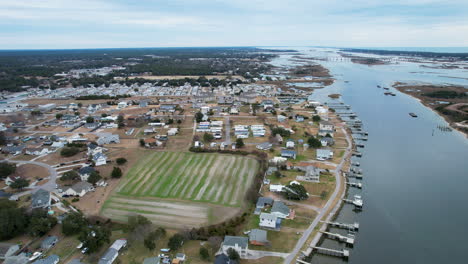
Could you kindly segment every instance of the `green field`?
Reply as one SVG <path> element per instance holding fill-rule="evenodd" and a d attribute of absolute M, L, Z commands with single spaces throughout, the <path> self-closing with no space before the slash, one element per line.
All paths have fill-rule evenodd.
<path fill-rule="evenodd" d="M 215 154 L 210 153 L 172 152 L 152 152 L 131 168 L 125 177 L 120 183 L 115 192 L 106 202 L 103 208 L 103 215 L 122 221 L 131 213 L 136 213 L 144 215 L 157 222 L 163 222 L 167 226 L 173 222 L 177 227 L 179 221 L 183 224 L 200 225 L 215 222 L 219 217 L 217 216 L 222 210 L 225 214 L 227 206 L 232 211 L 242 206 L 246 191 L 251 185 L 258 168 L 258 162 L 254 159 L 241 156 Z"/>

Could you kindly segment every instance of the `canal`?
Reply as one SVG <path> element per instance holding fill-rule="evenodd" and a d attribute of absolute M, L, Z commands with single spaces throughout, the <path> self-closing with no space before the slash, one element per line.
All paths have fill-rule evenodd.
<path fill-rule="evenodd" d="M 349 223 L 360 222 L 360 230 L 356 234 L 356 243 L 350 250 L 349 263 L 369 264 L 382 263 L 440 263 L 449 261 L 455 263 L 466 263 L 466 253 L 468 249 L 468 193 L 468 141 L 462 134 L 455 131 L 442 133 L 437 127 L 446 124 L 443 119 L 414 99 L 391 88 L 397 96 L 384 96 L 384 91 L 376 86 L 389 87 L 395 81 L 442 83 L 449 83 L 468 86 L 468 80 L 459 77 L 468 76 L 468 70 L 424 69 L 419 64 L 404 62 L 390 65 L 368 66 L 346 62 L 318 61 L 327 68 L 336 79 L 334 84 L 325 88 L 315 90 L 310 97 L 322 102 L 330 101 L 329 94 L 338 93 L 343 96 L 338 100 L 349 104 L 364 124 L 364 128 L 369 134 L 369 140 L 364 143 L 365 148 L 360 150 L 363 154 L 363 158 L 356 158 L 361 164 L 364 176 L 362 191 L 350 187 L 348 197 L 358 194 L 364 199 L 364 210 L 356 213 L 350 205 L 344 205 L 338 216 L 336 221 Z M 301 48 L 300 52 L 308 56 L 340 56 L 332 49 L 325 52 L 310 48 Z M 272 65 L 288 67 L 298 62 L 293 62 L 292 55 L 283 55 L 272 61 Z M 311 263 L 342 263 L 341 259 L 315 254 Z M 342 250 L 346 246 L 326 238 L 321 246 Z M 332 232 L 346 234 L 348 232 L 331 228 Z M 409 117 L 408 112 L 415 112 L 419 118 Z"/>

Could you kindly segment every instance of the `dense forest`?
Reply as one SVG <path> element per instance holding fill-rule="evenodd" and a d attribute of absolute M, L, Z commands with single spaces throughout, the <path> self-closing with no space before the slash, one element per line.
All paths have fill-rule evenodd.
<path fill-rule="evenodd" d="M 221 74 L 227 72 L 248 77 L 257 77 L 259 73 L 266 71 L 268 67 L 259 63 L 275 57 L 272 53 L 282 50 L 264 50 L 247 47 L 237 47 L 235 48 L 153 48 L 131 49 L 100 49 L 78 50 L 28 50 L 0 51 L 0 91 L 22 91 L 24 86 L 57 88 L 70 84 L 74 86 L 84 85 L 92 83 L 100 85 L 112 83 L 114 77 L 127 77 L 141 74 L 162 75 L 206 75 Z M 107 67 L 110 66 L 124 66 L 125 70 L 114 72 L 106 76 L 90 76 L 82 78 L 69 78 L 53 76 L 59 73 L 67 72 L 73 69 L 83 69 Z"/>

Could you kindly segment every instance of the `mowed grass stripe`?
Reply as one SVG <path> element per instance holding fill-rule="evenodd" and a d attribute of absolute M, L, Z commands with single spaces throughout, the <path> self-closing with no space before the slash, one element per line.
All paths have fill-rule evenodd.
<path fill-rule="evenodd" d="M 127 211 L 131 211 L 137 208 L 142 211 L 159 215 L 168 215 L 186 217 L 191 218 L 206 219 L 207 215 L 206 214 L 194 215 L 190 212 L 183 211 L 183 210 L 179 211 L 173 210 L 168 210 L 164 208 L 152 207 L 151 206 L 139 205 L 136 208 L 134 204 L 129 204 L 112 202 L 108 207 L 109 208 L 119 209 L 119 208 Z"/>
<path fill-rule="evenodd" d="M 207 187 L 202 194 L 201 200 L 206 201 L 211 201 L 217 203 L 220 201 L 216 198 L 216 193 L 222 188 L 220 183 L 222 183 L 230 172 L 233 165 L 235 161 L 235 157 L 227 156 L 224 157 L 227 159 L 221 166 L 219 166 L 215 172 L 214 179 L 211 180 L 209 185 L 205 186 Z"/>
<path fill-rule="evenodd" d="M 233 175 L 232 170 L 233 170 L 236 163 L 240 158 L 235 156 L 231 158 L 229 163 L 227 167 L 222 172 L 222 177 L 220 176 L 217 180 L 214 187 L 213 185 L 211 188 L 210 193 L 206 200 L 213 200 L 217 202 L 218 203 L 222 203 L 222 196 L 221 196 L 225 191 L 225 183 L 229 181 L 227 180 Z"/>
<path fill-rule="evenodd" d="M 177 223 L 189 225 L 199 225 L 204 223 L 208 220 L 207 219 L 191 218 L 182 218 L 178 216 L 168 215 L 154 214 L 150 212 L 143 210 L 136 209 L 128 210 L 123 210 L 119 208 L 109 208 L 105 211 L 112 213 L 123 215 L 128 215 L 137 214 L 150 218 L 156 218 L 156 220 L 164 220 L 173 221 Z"/>
<path fill-rule="evenodd" d="M 175 170 L 183 164 L 185 156 L 184 154 L 179 154 L 176 159 L 171 166 L 158 177 L 159 178 L 147 193 L 147 195 L 152 196 L 159 197 L 159 194 L 158 190 L 164 182 L 170 180 L 173 175 L 174 170 Z"/>
<path fill-rule="evenodd" d="M 202 168 L 198 177 L 195 177 L 195 181 L 189 186 L 190 188 L 187 192 L 185 198 L 189 199 L 193 199 L 194 195 L 194 191 L 198 188 L 201 188 L 201 186 L 204 182 L 208 176 L 209 171 L 213 168 L 213 166 L 218 158 L 217 156 L 211 156 L 208 163 Z"/>
<path fill-rule="evenodd" d="M 236 200 L 241 190 L 242 183 L 245 179 L 247 177 L 245 177 L 248 171 L 249 167 L 249 160 L 251 159 L 244 159 L 242 163 L 242 169 L 238 175 L 238 179 L 237 180 L 234 184 L 236 187 L 233 193 L 232 191 L 228 200 L 227 200 L 225 204 L 234 205 L 237 203 L 237 200 Z"/>
<path fill-rule="evenodd" d="M 181 173 L 182 174 L 178 175 L 173 184 L 168 188 L 167 195 L 168 197 L 172 197 L 177 198 L 177 191 L 182 187 L 183 187 L 188 178 L 187 175 L 189 175 L 193 173 L 194 168 L 194 164 L 199 164 L 204 157 L 203 155 L 195 155 L 191 157 L 194 157 Z"/>
<path fill-rule="evenodd" d="M 235 195 L 231 197 L 230 205 L 238 205 L 242 201 L 244 194 L 239 190 L 247 190 L 243 188 L 240 187 L 243 186 L 248 186 L 249 178 L 251 178 L 250 175 L 253 171 L 254 161 L 250 159 L 245 162 L 246 168 L 245 172 L 241 174 L 242 178 L 242 180 L 239 184 L 239 188 L 236 189 Z"/>
<path fill-rule="evenodd" d="M 181 176 L 185 175 L 187 168 L 191 167 L 192 162 L 196 159 L 197 159 L 197 156 L 191 154 L 189 160 L 185 161 L 185 164 L 182 166 L 175 172 L 173 177 L 171 177 L 170 181 L 164 188 L 161 194 L 161 197 L 168 197 L 171 191 L 178 182 L 181 177 Z"/>
<path fill-rule="evenodd" d="M 147 195 L 147 194 L 152 187 L 161 177 L 161 173 L 166 171 L 171 167 L 173 162 L 179 157 L 178 153 L 176 153 L 170 152 L 170 157 L 163 162 L 159 163 L 152 168 L 150 172 L 147 173 L 147 178 L 144 185 L 142 187 L 139 192 L 141 197 L 142 196 Z"/>
<path fill-rule="evenodd" d="M 247 174 L 247 178 L 243 183 L 243 187 L 242 189 L 246 191 L 250 187 L 257 172 L 258 167 L 258 163 L 254 160 L 250 160 L 249 163 L 249 169 Z M 240 193 L 240 197 L 237 197 L 237 200 L 239 204 L 244 196 L 244 193 Z"/>
<path fill-rule="evenodd" d="M 143 169 L 145 169 L 148 164 L 152 161 L 153 157 L 153 155 L 149 155 L 140 163 L 144 164 L 141 166 L 139 162 L 138 165 L 139 166 L 133 166 L 129 171 L 125 177 L 125 179 L 122 184 L 122 188 L 117 191 L 119 192 L 127 192 L 130 187 L 131 183 L 134 182 L 134 177 L 140 173 Z"/>
<path fill-rule="evenodd" d="M 128 189 L 125 194 L 131 194 L 137 192 L 143 183 L 148 171 L 156 164 L 163 161 L 163 160 L 167 158 L 168 154 L 169 153 L 162 152 L 164 153 L 154 153 L 149 156 L 151 157 L 150 162 L 149 162 L 143 165 L 142 170 L 140 170 L 138 174 L 133 178 L 133 180 L 132 184 L 128 183 Z"/>
<path fill-rule="evenodd" d="M 208 154 L 202 154 L 203 158 L 201 160 L 185 178 L 186 178 L 181 186 L 179 186 L 183 188 L 177 188 L 176 193 L 176 197 L 181 197 L 179 198 L 185 197 L 186 193 L 186 191 L 189 187 L 191 183 L 195 181 L 198 176 L 201 169 L 199 169 L 205 167 L 209 160 L 212 159 L 212 156 Z"/>
<path fill-rule="evenodd" d="M 172 153 L 165 153 L 162 155 L 155 155 L 153 159 L 153 163 L 149 164 L 146 170 L 143 171 L 140 176 L 136 179 L 136 183 L 134 187 L 130 193 L 132 195 L 136 195 L 141 196 L 142 194 L 141 190 L 144 188 L 145 184 L 150 180 L 151 176 L 150 172 L 154 170 L 155 168 L 159 167 L 160 164 L 164 164 L 166 161 L 171 159 L 173 155 Z"/>
<path fill-rule="evenodd" d="M 213 177 L 215 177 L 217 172 L 220 167 L 223 167 L 226 161 L 226 157 L 224 156 L 217 156 L 217 157 L 214 161 L 214 162 L 210 167 L 209 171 L 207 173 L 207 177 L 201 181 L 195 189 L 192 195 L 193 199 L 198 200 L 200 200 L 202 196 L 208 187 L 208 186 L 212 184 Z"/>
<path fill-rule="evenodd" d="M 238 174 L 239 173 L 234 174 L 230 172 L 229 173 L 229 177 L 228 177 L 226 182 L 225 183 L 224 193 L 222 195 L 222 201 L 220 198 L 221 203 L 224 204 L 228 204 L 231 194 L 234 190 L 236 188 L 238 179 L 236 179 Z M 242 158 L 238 158 L 240 159 L 236 159 L 236 161 L 234 165 L 233 166 L 236 170 L 237 171 L 241 170 L 244 159 Z"/>

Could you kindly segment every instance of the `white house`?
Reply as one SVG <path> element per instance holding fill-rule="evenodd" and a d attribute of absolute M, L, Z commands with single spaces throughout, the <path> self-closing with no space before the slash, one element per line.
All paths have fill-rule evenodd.
<path fill-rule="evenodd" d="M 57 142 L 53 142 L 51 146 L 53 148 L 60 148 L 64 147 L 65 143 L 61 141 L 55 141 Z"/>
<path fill-rule="evenodd" d="M 76 196 L 83 197 L 87 192 L 94 191 L 94 187 L 90 183 L 86 182 L 78 182 L 64 191 L 61 195 Z"/>
<path fill-rule="evenodd" d="M 319 130 L 318 135 L 323 136 L 327 136 L 325 135 L 330 134 L 332 136 L 333 136 L 334 130 L 334 126 L 331 122 L 327 121 L 321 121 L 319 124 Z"/>
<path fill-rule="evenodd" d="M 120 143 L 119 135 L 117 134 L 105 134 L 101 136 L 100 136 L 96 142 L 99 145 L 109 144 L 112 143 Z"/>
<path fill-rule="evenodd" d="M 221 246 L 221 250 L 222 250 L 224 254 L 228 255 L 228 252 L 227 254 L 229 248 L 232 248 L 238 252 L 241 258 L 245 258 L 247 256 L 248 246 L 248 238 L 246 237 L 232 236 L 225 236 L 224 240 Z"/>
<path fill-rule="evenodd" d="M 327 160 L 333 158 L 333 152 L 329 149 L 317 149 L 316 154 L 316 159 L 319 160 Z"/>
<path fill-rule="evenodd" d="M 99 153 L 95 154 L 92 158 L 92 159 L 95 163 L 95 166 L 99 166 L 104 165 L 107 163 L 107 156 L 102 153 Z"/>
<path fill-rule="evenodd" d="M 126 101 L 121 101 L 123 102 L 119 102 L 117 106 L 118 109 L 122 109 L 127 107 L 128 105 Z"/>
<path fill-rule="evenodd" d="M 283 185 L 277 184 L 279 185 L 271 184 L 269 187 L 270 192 L 282 192 L 284 187 Z"/>
<path fill-rule="evenodd" d="M 268 228 L 275 229 L 277 228 L 278 217 L 276 215 L 269 213 L 261 213 L 260 216 L 260 221 L 259 226 L 264 228 Z"/>
<path fill-rule="evenodd" d="M 49 152 L 50 151 L 46 148 L 25 148 L 25 154 L 30 155 L 36 155 L 36 156 L 48 154 Z"/>
<path fill-rule="evenodd" d="M 295 145 L 295 142 L 291 140 L 288 140 L 286 143 L 286 147 L 292 149 L 294 149 Z"/>

